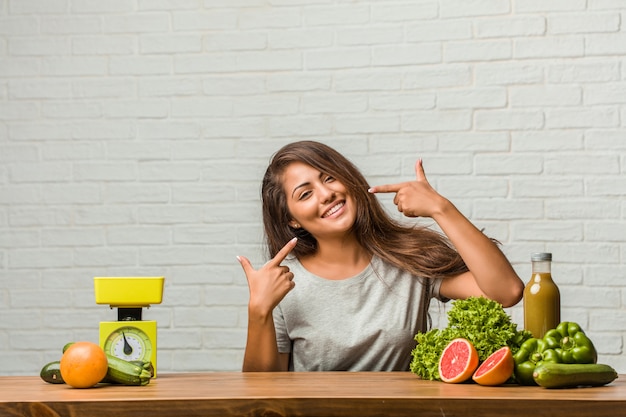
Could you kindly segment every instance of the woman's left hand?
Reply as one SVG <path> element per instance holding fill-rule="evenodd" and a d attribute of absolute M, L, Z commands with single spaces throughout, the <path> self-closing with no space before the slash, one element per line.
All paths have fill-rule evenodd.
<path fill-rule="evenodd" d="M 399 211 L 408 217 L 432 217 L 443 209 L 446 199 L 439 194 L 428 182 L 425 175 L 421 159 L 418 159 L 415 165 L 416 180 L 394 184 L 382 185 L 371 187 L 368 191 L 371 193 L 396 193 L 393 201 Z"/>

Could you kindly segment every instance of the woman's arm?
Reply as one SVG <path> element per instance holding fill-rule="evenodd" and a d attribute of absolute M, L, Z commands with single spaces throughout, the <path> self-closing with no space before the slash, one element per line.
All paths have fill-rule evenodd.
<path fill-rule="evenodd" d="M 372 187 L 369 192 L 396 192 L 394 202 L 400 212 L 409 217 L 432 217 L 454 246 L 468 267 L 469 271 L 443 281 L 441 291 L 442 296 L 456 299 L 482 295 L 499 302 L 507 307 L 517 304 L 522 297 L 524 285 L 496 244 L 479 230 L 449 201 L 434 190 L 427 181 L 420 158 L 415 167 L 417 180 L 398 184 Z"/>
<path fill-rule="evenodd" d="M 288 354 L 282 354 L 278 352 L 275 330 L 272 313 L 275 307 L 294 286 L 293 279 L 294 275 L 287 267 L 279 265 L 297 244 L 295 237 L 281 249 L 275 257 L 258 270 L 254 269 L 248 259 L 242 256 L 237 257 L 246 275 L 250 292 L 250 298 L 248 308 L 248 331 L 242 371 L 286 371 L 288 366 Z"/>

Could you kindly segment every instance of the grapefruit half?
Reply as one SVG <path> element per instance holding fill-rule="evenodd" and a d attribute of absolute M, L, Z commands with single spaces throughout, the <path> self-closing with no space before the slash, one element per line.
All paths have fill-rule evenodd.
<path fill-rule="evenodd" d="M 477 352 L 471 342 L 463 338 L 458 338 L 453 340 L 447 345 L 443 351 L 439 361 L 439 365 L 438 369 L 441 380 L 448 383 L 459 383 L 464 382 L 471 378 L 479 363 L 479 357 Z"/>
<path fill-rule="evenodd" d="M 512 375 L 514 370 L 514 359 L 511 351 L 509 347 L 505 346 L 492 353 L 478 368 L 473 375 L 472 378 L 477 384 L 492 386 L 504 384 Z"/>

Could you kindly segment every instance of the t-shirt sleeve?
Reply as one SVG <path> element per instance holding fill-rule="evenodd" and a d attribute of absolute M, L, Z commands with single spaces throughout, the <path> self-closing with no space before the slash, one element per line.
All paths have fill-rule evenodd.
<path fill-rule="evenodd" d="M 277 306 L 273 312 L 273 317 L 276 334 L 277 345 L 279 353 L 287 353 L 291 352 L 291 340 L 290 340 L 287 332 L 285 320 L 280 306 Z"/>
<path fill-rule="evenodd" d="M 438 278 L 436 279 L 435 279 L 431 287 L 431 298 L 435 298 L 444 303 L 450 301 L 450 299 L 446 297 L 441 295 L 440 290 L 442 282 L 444 278 Z"/>

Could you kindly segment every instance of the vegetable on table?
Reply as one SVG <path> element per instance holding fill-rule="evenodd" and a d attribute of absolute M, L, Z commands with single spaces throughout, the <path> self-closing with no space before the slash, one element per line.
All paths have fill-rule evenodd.
<path fill-rule="evenodd" d="M 543 338 L 549 348 L 555 350 L 560 359 L 560 362 L 568 364 L 585 364 L 596 363 L 597 359 L 597 352 L 592 342 L 585 334 L 578 324 L 573 322 L 562 322 L 554 329 L 548 331 Z"/>
<path fill-rule="evenodd" d="M 531 338 L 525 341 L 514 356 L 515 364 L 515 379 L 522 385 L 538 385 L 533 375 L 534 369 L 546 363 L 581 364 L 594 364 L 597 360 L 597 353 L 591 341 L 577 323 L 571 322 L 562 322 L 554 329 L 549 330 L 542 339 Z"/>
<path fill-rule="evenodd" d="M 446 328 L 417 333 L 415 337 L 417 344 L 413 350 L 410 370 L 422 379 L 433 380 L 441 380 L 438 369 L 441 355 L 446 346 L 455 338 L 464 338 L 471 342 L 477 352 L 481 362 L 488 358 L 491 354 L 504 346 L 509 346 L 513 353 L 517 352 L 523 342 L 532 337 L 531 333 L 525 330 L 517 330 L 517 325 L 513 322 L 500 303 L 483 297 L 470 297 L 464 300 L 456 300 L 452 302 L 452 308 L 447 312 L 448 324 Z"/>
<path fill-rule="evenodd" d="M 530 338 L 524 342 L 514 356 L 515 366 L 515 377 L 517 382 L 521 385 L 537 385 L 533 377 L 533 373 L 536 367 L 544 363 L 557 363 L 561 362 L 559 356 L 555 350 L 549 348 L 546 342 L 542 339 Z"/>
<path fill-rule="evenodd" d="M 545 388 L 565 388 L 595 386 L 600 386 L 608 384 L 619 377 L 614 368 L 605 364 L 575 364 L 553 363 L 544 363 L 536 367 L 533 373 L 533 378 L 538 385 Z"/>

